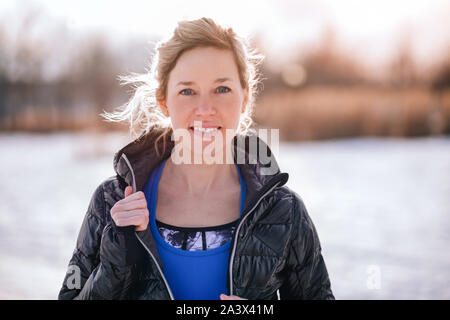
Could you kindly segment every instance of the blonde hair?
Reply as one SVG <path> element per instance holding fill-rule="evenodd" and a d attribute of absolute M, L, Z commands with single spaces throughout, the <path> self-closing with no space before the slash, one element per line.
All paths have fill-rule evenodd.
<path fill-rule="evenodd" d="M 225 28 L 216 24 L 212 19 L 204 17 L 200 19 L 180 21 L 171 38 L 156 44 L 149 71 L 143 74 L 134 73 L 124 76 L 119 76 L 122 85 L 132 85 L 135 91 L 129 101 L 116 111 L 109 113 L 105 111 L 100 115 L 110 122 L 128 122 L 131 135 L 135 138 L 140 137 L 155 128 L 164 129 L 154 143 L 157 154 L 160 155 L 160 150 L 158 150 L 159 140 L 163 138 L 163 155 L 165 152 L 166 140 L 171 134 L 170 118 L 166 116 L 158 106 L 158 101 L 166 100 L 169 75 L 182 53 L 193 48 L 210 46 L 218 48 L 231 50 L 234 56 L 237 67 L 242 88 L 248 87 L 248 100 L 245 110 L 241 115 L 237 134 L 246 134 L 252 130 L 254 102 L 257 92 L 257 87 L 260 81 L 257 66 L 265 57 L 249 46 L 248 40 L 239 36 L 230 28 Z"/>

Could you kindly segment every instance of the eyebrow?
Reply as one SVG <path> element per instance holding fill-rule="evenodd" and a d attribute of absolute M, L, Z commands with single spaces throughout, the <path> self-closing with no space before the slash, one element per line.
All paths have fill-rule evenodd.
<path fill-rule="evenodd" d="M 231 81 L 231 79 L 227 77 L 221 77 L 223 78 L 218 78 L 213 82 L 216 83 L 221 83 L 227 81 Z M 178 82 L 176 86 L 183 85 L 191 85 L 195 83 L 196 82 L 190 81 L 182 81 Z"/>

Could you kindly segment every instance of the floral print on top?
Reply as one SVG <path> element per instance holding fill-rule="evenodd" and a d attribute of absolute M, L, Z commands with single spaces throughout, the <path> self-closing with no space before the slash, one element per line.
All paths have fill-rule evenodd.
<path fill-rule="evenodd" d="M 190 251 L 198 251 L 212 249 L 222 246 L 232 239 L 237 223 L 239 219 L 235 220 L 235 221 L 222 225 L 207 227 L 181 227 L 169 225 L 157 220 L 156 223 L 157 228 L 162 238 L 169 244 L 179 249 Z"/>

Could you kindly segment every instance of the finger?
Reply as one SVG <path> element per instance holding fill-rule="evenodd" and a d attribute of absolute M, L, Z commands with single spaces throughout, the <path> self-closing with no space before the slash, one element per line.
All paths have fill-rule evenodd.
<path fill-rule="evenodd" d="M 127 186 L 124 191 L 125 195 L 124 196 L 125 198 L 132 194 L 133 192 L 133 188 L 131 186 Z"/>
<path fill-rule="evenodd" d="M 139 214 L 141 215 L 136 215 L 124 217 L 122 217 L 115 219 L 115 222 L 117 226 L 131 226 L 129 225 L 139 226 L 143 224 L 147 224 L 148 222 L 148 218 L 143 215 Z"/>
<path fill-rule="evenodd" d="M 132 193 L 123 199 L 120 200 L 122 201 L 127 200 L 144 199 L 145 199 L 145 195 L 142 191 L 139 191 Z M 131 189 L 133 188 L 131 187 L 130 187 Z"/>
<path fill-rule="evenodd" d="M 144 216 L 144 217 L 149 215 L 149 213 L 147 209 L 136 209 L 138 210 L 127 211 L 123 211 L 117 212 L 113 214 L 113 219 L 116 220 L 124 219 L 137 216 Z"/>
<path fill-rule="evenodd" d="M 138 226 L 136 226 L 135 231 L 143 231 L 147 229 L 148 223 L 143 223 L 145 224 L 142 224 Z"/>
<path fill-rule="evenodd" d="M 131 211 L 137 209 L 147 209 L 147 201 L 144 199 L 134 199 L 136 200 L 131 199 L 131 201 L 126 198 L 126 201 L 120 201 L 122 202 L 116 204 L 116 211 Z"/>
<path fill-rule="evenodd" d="M 239 297 L 240 296 L 230 295 L 221 294 L 220 297 L 221 300 L 247 300 L 247 299 Z"/>

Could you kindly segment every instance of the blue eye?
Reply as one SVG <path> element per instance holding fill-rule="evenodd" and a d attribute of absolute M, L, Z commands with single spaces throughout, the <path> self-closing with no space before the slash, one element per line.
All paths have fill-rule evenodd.
<path fill-rule="evenodd" d="M 218 88 L 220 94 L 221 93 L 226 93 L 232 90 L 227 87 L 222 86 Z M 226 89 L 226 91 L 222 90 L 219 89 Z"/>
<path fill-rule="evenodd" d="M 191 95 L 192 93 L 192 89 L 184 89 L 179 92 L 183 95 Z M 186 94 L 184 94 L 182 93 L 185 92 L 190 92 Z"/>

